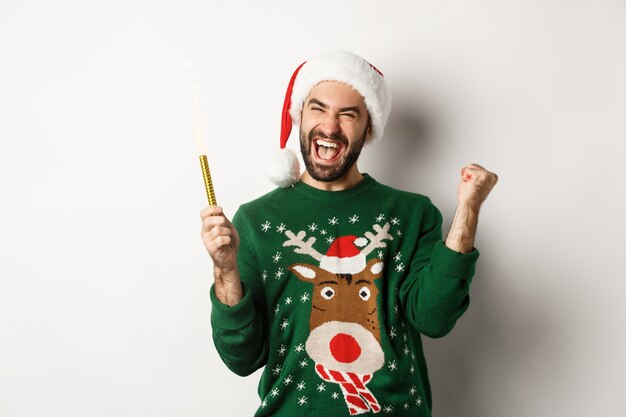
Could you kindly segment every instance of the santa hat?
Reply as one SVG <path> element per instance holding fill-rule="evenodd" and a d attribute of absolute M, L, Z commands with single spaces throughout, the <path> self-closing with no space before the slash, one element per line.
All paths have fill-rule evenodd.
<path fill-rule="evenodd" d="M 364 270 L 366 266 L 366 256 L 360 251 L 359 247 L 365 246 L 368 241 L 364 238 L 358 238 L 352 235 L 349 235 L 336 238 L 320 261 L 320 267 L 330 272 L 337 274 L 356 274 Z"/>
<path fill-rule="evenodd" d="M 391 96 L 381 72 L 362 58 L 350 52 L 344 51 L 332 51 L 315 57 L 299 66 L 292 76 L 287 89 L 282 113 L 280 143 L 281 150 L 269 164 L 267 174 L 271 181 L 280 187 L 288 187 L 296 183 L 300 175 L 299 163 L 295 152 L 285 149 L 293 124 L 299 125 L 303 105 L 312 88 L 322 81 L 338 81 L 349 85 L 362 95 L 370 117 L 371 131 L 367 143 L 374 142 L 382 137 L 391 108 Z"/>

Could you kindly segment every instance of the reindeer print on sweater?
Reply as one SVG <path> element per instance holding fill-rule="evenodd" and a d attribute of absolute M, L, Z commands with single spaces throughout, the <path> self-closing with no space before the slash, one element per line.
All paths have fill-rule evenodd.
<path fill-rule="evenodd" d="M 403 239 L 400 219 L 390 214 L 382 213 L 372 216 L 357 212 L 347 216 L 330 216 L 322 222 L 309 221 L 287 222 L 266 218 L 259 222 L 257 231 L 280 245 L 267 248 L 273 266 L 262 274 L 266 291 L 279 286 L 286 295 L 297 281 L 305 284 L 306 291 L 298 296 L 284 296 L 270 313 L 279 329 L 278 337 L 285 341 L 277 349 L 279 356 L 271 367 L 273 376 L 283 376 L 282 383 L 272 389 L 262 403 L 261 408 L 267 407 L 292 390 L 298 391 L 297 404 L 303 408 L 330 398 L 333 402 L 343 400 L 343 415 L 357 415 L 365 413 L 389 413 L 395 407 L 378 398 L 378 394 L 369 388 L 376 379 L 376 373 L 381 370 L 393 374 L 400 374 L 400 367 L 409 374 L 414 373 L 418 363 L 416 355 L 409 346 L 405 323 L 401 321 L 397 300 L 389 312 L 399 324 L 391 329 L 391 338 L 397 337 L 398 349 L 404 357 L 399 359 L 393 355 L 386 359 L 382 343 L 381 318 L 384 314 L 379 307 L 379 280 L 385 280 L 385 263 L 390 263 L 392 273 L 399 277 L 405 267 L 406 257 L 398 250 L 392 250 L 391 242 L 398 248 Z M 308 388 L 313 384 L 286 370 L 290 350 L 299 356 L 298 367 L 300 372 L 313 372 L 317 381 L 313 392 Z M 407 400 L 399 405 L 406 410 L 423 405 L 422 391 L 411 385 L 407 390 Z M 308 324 L 306 338 L 296 340 L 295 348 L 291 348 L 288 340 L 282 338 L 304 325 L 305 319 Z M 341 234 L 341 225 L 347 225 L 351 234 Z M 401 365 L 402 359 L 414 363 L 408 367 Z M 305 318 L 301 314 L 303 306 L 307 306 Z"/>
<path fill-rule="evenodd" d="M 381 318 L 384 314 L 379 307 L 379 281 L 386 281 L 385 268 L 397 277 L 404 271 L 407 260 L 399 249 L 403 236 L 400 219 L 392 214 L 382 213 L 372 216 L 356 212 L 347 216 L 330 216 L 322 222 L 315 221 L 287 222 L 269 217 L 258 223 L 258 233 L 269 238 L 274 245 L 267 248 L 272 267 L 262 273 L 266 292 L 278 287 L 286 294 L 299 282 L 304 283 L 307 290 L 298 296 L 283 296 L 270 313 L 279 330 L 280 346 L 276 349 L 278 356 L 270 367 L 273 376 L 279 377 L 279 382 L 262 401 L 261 408 L 267 407 L 294 392 L 298 394 L 294 399 L 299 408 L 303 409 L 328 400 L 343 402 L 343 415 L 389 413 L 395 409 L 406 411 L 423 405 L 422 391 L 412 385 L 406 388 L 406 401 L 396 405 L 390 404 L 371 387 L 377 378 L 377 372 L 383 371 L 389 374 L 415 373 L 419 362 L 413 349 L 409 344 L 406 325 L 401 319 L 397 299 L 389 313 L 397 326 L 391 326 L 391 338 L 396 337 L 397 350 L 402 354 L 401 359 L 392 354 L 387 359 L 382 345 Z M 295 333 L 308 322 L 306 337 L 290 343 L 287 337 Z M 296 372 L 288 370 L 289 353 L 298 355 Z M 313 371 L 314 380 L 300 376 Z M 349 227 L 349 233 L 343 235 L 341 225 Z M 412 362 L 408 367 L 401 364 L 402 360 Z M 307 307 L 306 316 L 302 316 L 303 306 Z"/>
<path fill-rule="evenodd" d="M 382 276 L 383 261 L 377 258 L 366 261 L 366 257 L 375 249 L 385 247 L 384 239 L 394 240 L 388 232 L 390 226 L 388 222 L 382 227 L 374 224 L 376 236 L 368 231 L 363 239 L 352 235 L 337 237 L 324 255 L 313 248 L 314 236 L 305 241 L 305 230 L 295 234 L 289 230 L 285 232 L 288 239 L 283 246 L 296 246 L 295 252 L 310 256 L 321 264 L 295 263 L 288 268 L 301 280 L 313 284 L 313 290 L 310 320 L 310 334 L 306 343 L 306 351 L 314 361 L 317 373 L 324 381 L 336 383 L 340 386 L 350 414 L 360 414 L 368 411 L 379 412 L 380 406 L 374 395 L 366 387 L 374 372 L 384 366 L 384 353 L 380 345 L 380 330 L 377 301 L 378 289 L 373 282 Z M 358 245 L 367 245 L 360 251 Z"/>

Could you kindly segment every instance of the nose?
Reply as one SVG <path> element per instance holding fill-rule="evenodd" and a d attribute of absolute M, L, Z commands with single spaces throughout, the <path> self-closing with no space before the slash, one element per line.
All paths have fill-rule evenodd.
<path fill-rule="evenodd" d="M 332 112 L 327 112 L 320 126 L 322 132 L 326 134 L 326 135 L 330 135 L 339 132 L 339 117 L 336 115 L 330 113 Z"/>
<path fill-rule="evenodd" d="M 359 358 L 361 354 L 361 347 L 354 337 L 343 333 L 339 333 L 331 339 L 329 345 L 331 354 L 338 362 L 347 363 L 353 362 Z"/>

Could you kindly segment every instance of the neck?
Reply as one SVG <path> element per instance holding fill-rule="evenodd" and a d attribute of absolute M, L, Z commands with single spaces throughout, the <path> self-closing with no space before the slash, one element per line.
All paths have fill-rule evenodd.
<path fill-rule="evenodd" d="M 302 182 L 312 187 L 326 191 L 339 191 L 346 190 L 355 186 L 363 179 L 363 175 L 359 171 L 355 163 L 347 173 L 338 179 L 331 182 L 325 182 L 319 181 L 311 177 L 307 170 L 305 171 L 300 178 Z"/>

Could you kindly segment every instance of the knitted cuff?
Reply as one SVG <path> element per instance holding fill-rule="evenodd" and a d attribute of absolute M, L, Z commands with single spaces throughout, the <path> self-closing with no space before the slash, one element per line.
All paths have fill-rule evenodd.
<path fill-rule="evenodd" d="M 214 283 L 210 289 L 210 298 L 212 303 L 211 318 L 211 325 L 216 328 L 235 331 L 239 330 L 245 327 L 254 319 L 255 313 L 254 306 L 252 300 L 252 293 L 242 282 L 243 297 L 235 306 L 229 306 L 222 303 L 217 297 L 215 293 Z"/>
<path fill-rule="evenodd" d="M 438 241 L 434 247 L 431 258 L 431 263 L 436 270 L 452 278 L 461 279 L 471 279 L 475 272 L 475 267 L 479 254 L 478 250 L 474 248 L 470 253 L 464 254 L 453 250 L 444 245 L 444 241 Z"/>

